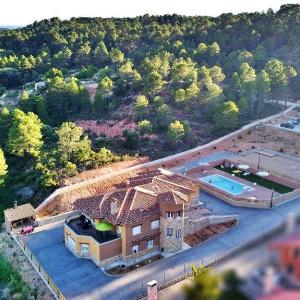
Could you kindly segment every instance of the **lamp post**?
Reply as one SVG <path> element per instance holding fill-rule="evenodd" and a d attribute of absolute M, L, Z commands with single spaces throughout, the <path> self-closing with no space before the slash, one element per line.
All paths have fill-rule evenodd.
<path fill-rule="evenodd" d="M 273 201 L 274 191 L 272 188 L 271 199 L 270 206 L 272 209 L 273 205 Z"/>
<path fill-rule="evenodd" d="M 258 171 L 260 167 L 261 156 L 259 153 L 258 163 L 257 167 Z"/>

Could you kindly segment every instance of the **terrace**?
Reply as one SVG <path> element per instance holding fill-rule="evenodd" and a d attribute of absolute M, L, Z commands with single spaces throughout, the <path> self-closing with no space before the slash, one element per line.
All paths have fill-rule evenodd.
<path fill-rule="evenodd" d="M 89 223 L 82 222 L 82 221 L 80 217 L 79 218 L 75 218 L 70 220 L 71 221 L 66 221 L 67 226 L 68 226 L 78 235 L 88 236 L 92 237 L 100 244 L 106 243 L 119 238 L 120 236 L 115 232 L 111 230 L 107 231 L 99 231 L 93 226 Z"/>
<path fill-rule="evenodd" d="M 236 167 L 230 168 L 225 168 L 227 167 L 222 168 L 221 165 L 214 167 L 217 169 L 232 175 L 233 174 L 237 177 L 242 178 L 247 181 L 254 183 L 257 185 L 264 187 L 268 189 L 273 190 L 281 194 L 285 194 L 293 191 L 294 189 L 285 185 L 276 182 L 249 172 L 243 172 L 237 168 Z"/>

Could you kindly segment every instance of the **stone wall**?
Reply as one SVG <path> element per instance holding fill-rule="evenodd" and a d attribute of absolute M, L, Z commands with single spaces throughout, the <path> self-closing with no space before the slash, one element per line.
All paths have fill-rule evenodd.
<path fill-rule="evenodd" d="M 161 227 L 160 244 L 162 249 L 163 247 L 164 251 L 164 252 L 171 253 L 177 252 L 181 250 L 182 250 L 183 239 L 184 231 L 184 219 L 183 217 L 177 218 L 169 218 L 161 217 L 160 220 Z M 167 236 L 167 228 L 172 228 L 173 232 L 172 236 Z M 176 238 L 176 232 L 177 230 L 181 230 L 181 238 L 179 239 Z"/>

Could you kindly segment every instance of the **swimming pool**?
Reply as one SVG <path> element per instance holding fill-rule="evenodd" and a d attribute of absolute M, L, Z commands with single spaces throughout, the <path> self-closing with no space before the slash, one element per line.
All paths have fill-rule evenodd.
<path fill-rule="evenodd" d="M 199 178 L 199 180 L 208 184 L 214 187 L 233 195 L 239 195 L 245 192 L 253 191 L 255 189 L 251 187 L 236 181 L 223 176 L 218 174 L 214 174 L 205 177 Z"/>

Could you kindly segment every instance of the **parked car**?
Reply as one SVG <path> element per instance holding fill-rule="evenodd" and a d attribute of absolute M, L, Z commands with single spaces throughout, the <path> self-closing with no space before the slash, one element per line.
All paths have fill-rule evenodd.
<path fill-rule="evenodd" d="M 292 129 L 294 128 L 294 124 L 293 124 L 289 122 L 283 122 L 285 123 L 280 123 L 280 127 Z"/>

